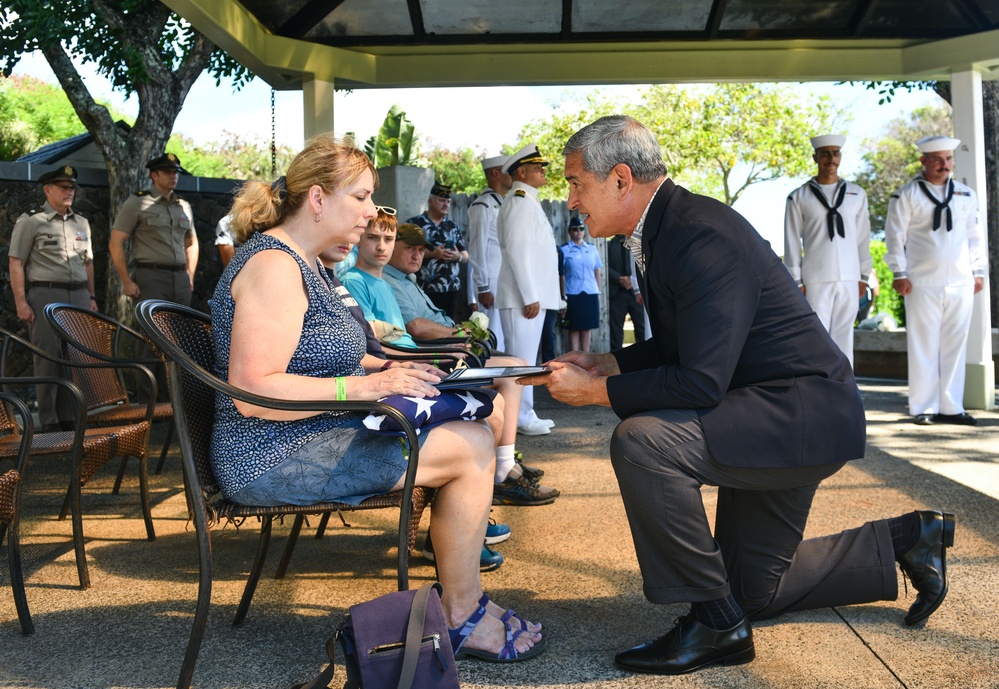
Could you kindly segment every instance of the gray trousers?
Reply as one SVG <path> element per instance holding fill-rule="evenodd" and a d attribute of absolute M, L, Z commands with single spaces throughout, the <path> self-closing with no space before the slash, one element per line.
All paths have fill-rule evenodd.
<path fill-rule="evenodd" d="M 35 316 L 34 323 L 28 327 L 30 342 L 51 356 L 62 358 L 60 341 L 44 316 L 44 307 L 51 303 L 68 303 L 78 307 L 89 308 L 90 302 L 89 290 L 85 288 L 70 290 L 45 287 L 30 287 L 26 295 L 26 299 Z M 36 386 L 39 420 L 42 425 L 54 425 L 60 422 L 69 422 L 73 420 L 71 398 L 64 388 L 51 384 L 41 384 Z M 45 376 L 66 377 L 66 372 L 57 364 L 39 356 L 33 356 L 33 363 L 35 376 Z"/>
<path fill-rule="evenodd" d="M 720 465 L 710 454 L 697 413 L 687 410 L 665 410 L 634 415 L 618 424 L 611 442 L 611 457 L 626 509 L 643 578 L 645 596 L 653 603 L 701 602 L 732 595 L 751 619 L 765 619 L 790 611 L 896 599 L 898 591 L 893 551 L 887 521 L 868 522 L 860 527 L 825 537 L 801 540 L 812 501 L 819 482 L 839 470 L 844 464 L 781 468 L 745 468 Z M 719 487 L 714 536 L 710 528 L 700 494 L 702 484 Z"/>
<path fill-rule="evenodd" d="M 190 306 L 192 297 L 190 281 L 186 270 L 175 271 L 137 267 L 134 273 L 134 279 L 140 290 L 140 301 L 152 299 L 171 301 L 186 306 Z M 169 400 L 166 374 L 164 365 L 156 365 L 153 369 L 158 388 L 157 401 L 165 401 Z M 142 358 L 157 359 L 151 348 L 143 347 L 139 354 Z M 143 399 L 148 399 L 148 386 L 140 383 L 139 396 Z"/>

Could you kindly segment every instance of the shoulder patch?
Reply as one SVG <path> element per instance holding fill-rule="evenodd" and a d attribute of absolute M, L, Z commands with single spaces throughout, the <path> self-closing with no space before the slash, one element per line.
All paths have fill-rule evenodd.
<path fill-rule="evenodd" d="M 142 190 L 134 192 L 134 195 L 139 196 L 145 196 L 149 194 L 148 190 Z"/>
<path fill-rule="evenodd" d="M 896 199 L 900 198 L 899 194 L 895 193 L 897 194 L 892 194 L 890 198 L 895 199 Z"/>
<path fill-rule="evenodd" d="M 486 203 L 480 201 L 476 201 L 471 204 L 470 207 L 473 206 L 478 206 L 487 207 Z"/>
<path fill-rule="evenodd" d="M 518 189 L 514 191 L 516 197 L 526 197 L 526 192 L 522 189 Z"/>

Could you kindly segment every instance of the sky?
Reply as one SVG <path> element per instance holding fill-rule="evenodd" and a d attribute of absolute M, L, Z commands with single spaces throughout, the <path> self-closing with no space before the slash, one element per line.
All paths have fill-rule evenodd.
<path fill-rule="evenodd" d="M 355 133 L 360 142 L 375 134 L 392 104 L 399 104 L 407 114 L 424 146 L 434 144 L 451 149 L 468 147 L 487 157 L 499 154 L 501 144 L 515 143 L 524 124 L 549 115 L 565 97 L 578 97 L 598 89 L 607 95 L 637 100 L 641 85 L 623 86 L 525 87 L 466 87 L 422 89 L 362 89 L 345 93 L 337 92 L 333 100 L 336 134 Z M 175 132 L 201 143 L 223 140 L 223 131 L 239 133 L 244 139 L 271 141 L 271 88 L 258 78 L 236 93 L 225 81 L 218 88 L 206 73 L 193 85 L 175 125 Z M 807 96 L 830 95 L 847 113 L 848 121 L 842 122 L 838 132 L 848 136 L 839 173 L 848 177 L 860 170 L 864 141 L 878 138 L 888 122 L 926 104 L 943 104 L 942 100 L 930 92 L 897 92 L 891 103 L 879 106 L 877 93 L 859 85 L 825 83 L 797 84 L 793 86 Z M 789 192 L 805 181 L 800 179 L 763 183 L 750 187 L 735 205 L 780 254 L 784 248 L 782 236 L 784 201 Z M 299 148 L 303 141 L 303 104 L 301 91 L 276 91 L 275 96 L 275 133 L 278 144 Z M 139 104 L 134 97 L 126 101 L 88 65 L 77 65 L 92 95 L 110 102 L 126 114 L 135 115 Z M 14 72 L 56 83 L 55 76 L 39 53 L 23 57 Z M 542 152 L 552 157 L 559 152 Z"/>

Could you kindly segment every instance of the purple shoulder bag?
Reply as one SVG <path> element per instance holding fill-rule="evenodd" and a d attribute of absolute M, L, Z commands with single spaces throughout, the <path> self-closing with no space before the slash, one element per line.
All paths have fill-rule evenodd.
<path fill-rule="evenodd" d="M 432 583 L 415 590 L 393 592 L 370 601 L 351 606 L 348 614 L 326 645 L 331 664 L 311 682 L 297 685 L 295 689 L 322 689 L 328 687 L 334 673 L 335 646 L 339 642 L 345 659 L 346 676 L 345 689 L 460 689 L 457 672 L 440 598 L 442 589 L 439 583 Z"/>

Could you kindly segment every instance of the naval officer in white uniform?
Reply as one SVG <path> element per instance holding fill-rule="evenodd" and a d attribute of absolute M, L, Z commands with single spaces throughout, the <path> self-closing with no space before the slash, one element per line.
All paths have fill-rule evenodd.
<path fill-rule="evenodd" d="M 961 140 L 943 136 L 922 138 L 917 144 L 923 169 L 917 177 L 893 194 L 889 202 L 885 231 L 887 250 L 884 259 L 894 274 L 893 288 L 905 297 L 909 386 L 909 407 L 915 423 L 922 425 L 941 423 L 974 425 L 977 421 L 965 412 L 963 404 L 967 342 L 972 315 L 973 296 L 983 288 L 987 264 L 983 233 L 978 217 L 978 201 L 973 190 L 952 178 L 953 152 Z"/>
<path fill-rule="evenodd" d="M 870 253 L 870 225 L 867 196 L 863 189 L 838 177 L 842 147 L 847 139 L 841 135 L 823 135 L 810 138 L 818 174 L 789 195 L 786 204 L 784 227 L 785 232 L 784 263 L 809 303 L 836 344 L 853 364 L 854 322 L 857 314 L 859 298 L 865 294 L 872 263 Z"/>
<path fill-rule="evenodd" d="M 481 160 L 481 164 L 487 181 L 487 186 L 475 199 L 468 209 L 469 286 L 469 303 L 473 304 L 489 318 L 489 325 L 496 338 L 496 351 L 504 351 L 506 346 L 501 321 L 495 302 L 498 278 L 502 259 L 497 232 L 497 219 L 504 196 L 512 187 L 512 178 L 501 169 L 509 161 L 509 156 L 495 156 Z"/>
<path fill-rule="evenodd" d="M 496 307 L 499 311 L 506 342 L 506 351 L 533 364 L 537 359 L 546 310 L 560 308 L 560 296 L 557 249 L 553 229 L 537 197 L 539 188 L 547 182 L 544 169 L 549 163 L 540 154 L 536 145 L 530 144 L 514 154 L 501 169 L 512 177 L 511 190 L 504 199 L 498 215 L 497 230 L 502 257 L 502 262 L 497 281 Z M 527 435 L 541 435 L 549 433 L 553 423 L 549 420 L 539 419 L 533 410 L 533 388 L 527 385 L 522 393 L 517 432 Z"/>

